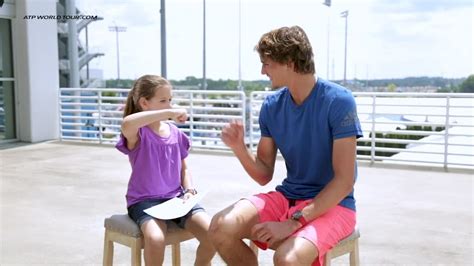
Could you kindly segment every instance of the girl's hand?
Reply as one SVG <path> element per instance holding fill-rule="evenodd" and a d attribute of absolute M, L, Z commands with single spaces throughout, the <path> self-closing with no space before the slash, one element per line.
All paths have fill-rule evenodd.
<path fill-rule="evenodd" d="M 189 198 L 193 196 L 193 194 L 189 192 L 188 192 L 184 194 L 183 197 L 183 202 L 187 201 Z"/>
<path fill-rule="evenodd" d="M 194 195 L 198 194 L 197 193 L 196 189 L 192 188 L 185 190 L 182 199 L 183 197 L 183 203 L 187 200 Z"/>
<path fill-rule="evenodd" d="M 185 123 L 185 122 L 187 119 L 188 118 L 186 110 L 181 108 L 179 109 L 170 109 L 170 119 L 171 119 L 178 123 Z"/>

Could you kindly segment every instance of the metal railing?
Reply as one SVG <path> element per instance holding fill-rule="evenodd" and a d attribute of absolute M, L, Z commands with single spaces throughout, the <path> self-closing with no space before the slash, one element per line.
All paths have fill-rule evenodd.
<path fill-rule="evenodd" d="M 364 133 L 362 138 L 358 138 L 357 156 L 358 160 L 366 160 L 372 163 L 377 162 L 411 164 L 419 165 L 468 168 L 474 168 L 474 95 L 461 93 L 370 93 L 354 92 L 354 96 L 357 104 L 359 118 Z M 260 137 L 258 118 L 260 107 L 264 99 L 270 92 L 252 92 L 250 98 L 250 147 L 254 150 Z"/>
<path fill-rule="evenodd" d="M 244 93 L 239 91 L 214 91 L 192 90 L 174 90 L 173 95 L 173 102 L 179 106 L 188 109 L 189 118 L 181 129 L 191 138 L 193 149 L 199 148 L 204 149 L 213 149 L 226 150 L 230 149 L 221 141 L 220 135 L 223 127 L 233 120 L 240 120 L 245 121 L 246 99 Z"/>
<path fill-rule="evenodd" d="M 364 93 L 354 92 L 359 118 L 363 131 L 363 137 L 358 139 L 357 158 L 372 163 L 387 163 L 423 165 L 474 169 L 474 95 L 455 93 Z M 191 139 L 193 149 L 228 150 L 219 137 L 222 129 L 230 120 L 242 120 L 246 126 L 246 143 L 254 152 L 260 138 L 258 119 L 260 107 L 264 99 L 270 92 L 252 92 L 248 102 L 243 92 L 230 91 L 174 90 L 173 103 L 188 110 L 189 119 L 182 125 L 178 125 Z M 87 141 L 104 144 L 114 144 L 119 138 L 124 105 L 129 89 L 119 89 L 61 88 L 59 93 L 60 135 L 61 140 Z"/>
<path fill-rule="evenodd" d="M 120 136 L 120 127 L 122 119 L 124 106 L 129 89 L 79 88 L 61 88 L 59 98 L 60 139 L 93 142 L 104 144 L 115 144 Z M 233 119 L 245 120 L 245 96 L 244 92 L 228 91 L 210 91 L 176 90 L 173 93 L 173 104 L 177 105 L 188 110 L 189 119 L 183 124 L 176 125 L 190 137 L 193 150 L 198 148 L 228 150 L 220 138 L 220 133 L 223 127 Z"/>

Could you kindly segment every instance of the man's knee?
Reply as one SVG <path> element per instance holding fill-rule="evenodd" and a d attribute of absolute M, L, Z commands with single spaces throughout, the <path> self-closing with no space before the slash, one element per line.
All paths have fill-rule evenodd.
<path fill-rule="evenodd" d="M 221 243 L 232 242 L 238 239 L 248 238 L 250 233 L 250 226 L 256 223 L 258 218 L 256 211 L 249 201 L 240 201 L 235 204 L 215 214 L 211 221 L 209 232 L 209 237 L 216 247 Z"/>
<path fill-rule="evenodd" d="M 217 243 L 221 242 L 226 239 L 233 233 L 231 229 L 232 229 L 232 224 L 231 218 L 230 220 L 227 213 L 226 215 L 226 210 L 224 210 L 214 215 L 211 221 L 208 233 L 210 238 L 213 243 Z"/>
<path fill-rule="evenodd" d="M 274 255 L 273 259 L 274 261 L 274 265 L 311 265 L 318 256 L 318 251 L 312 245 L 308 243 L 303 243 L 303 246 L 301 241 L 294 242 L 294 240 L 290 238 L 289 241 L 286 241 L 276 249 Z"/>
<path fill-rule="evenodd" d="M 275 252 L 273 259 L 274 263 L 274 265 L 280 266 L 287 265 L 311 265 L 315 258 L 311 256 L 304 256 L 304 255 L 297 252 L 291 252 L 287 253 L 279 252 Z"/>

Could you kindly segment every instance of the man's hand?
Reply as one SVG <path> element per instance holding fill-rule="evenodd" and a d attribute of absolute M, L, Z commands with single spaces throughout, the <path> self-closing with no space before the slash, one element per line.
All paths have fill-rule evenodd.
<path fill-rule="evenodd" d="M 221 138 L 224 143 L 233 150 L 237 147 L 241 145 L 245 146 L 244 141 L 244 128 L 242 123 L 243 122 L 239 120 L 237 121 L 233 121 L 227 125 L 222 129 L 222 133 Z"/>
<path fill-rule="evenodd" d="M 302 226 L 298 222 L 291 220 L 287 220 L 282 222 L 266 222 L 254 225 L 251 230 L 251 237 L 253 240 L 257 240 L 261 242 L 267 242 L 271 248 L 275 244 L 279 244 L 294 232 Z"/>
<path fill-rule="evenodd" d="M 188 118 L 187 113 L 185 109 L 169 109 L 170 115 L 170 119 L 171 119 L 178 123 L 184 123 L 187 119 Z"/>

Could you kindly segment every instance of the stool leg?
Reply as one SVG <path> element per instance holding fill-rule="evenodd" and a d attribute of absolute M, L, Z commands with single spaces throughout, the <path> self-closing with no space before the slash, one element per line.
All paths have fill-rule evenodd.
<path fill-rule="evenodd" d="M 350 253 L 350 266 L 359 266 L 359 252 L 358 243 L 358 239 L 355 239 L 354 242 L 353 250 Z"/>
<path fill-rule="evenodd" d="M 252 240 L 248 240 L 250 241 L 249 244 L 250 249 L 254 252 L 258 259 L 258 252 L 259 252 L 258 248 Z"/>
<path fill-rule="evenodd" d="M 172 244 L 172 265 L 175 266 L 180 266 L 180 243 L 176 243 L 178 244 Z"/>
<path fill-rule="evenodd" d="M 326 253 L 325 256 L 324 262 L 324 266 L 329 266 L 331 265 L 331 261 L 332 257 L 330 251 Z"/>
<path fill-rule="evenodd" d="M 141 244 L 142 240 L 141 238 L 137 238 L 133 240 L 131 247 L 131 265 L 134 266 L 141 266 Z"/>
<path fill-rule="evenodd" d="M 110 241 L 108 233 L 108 232 L 107 228 L 105 231 L 104 240 L 103 266 L 112 266 L 113 262 L 114 245 L 112 241 Z"/>

